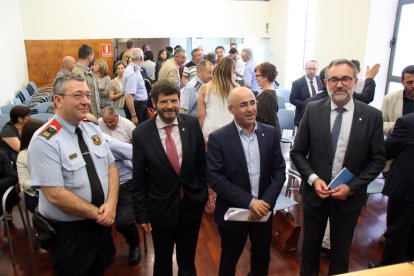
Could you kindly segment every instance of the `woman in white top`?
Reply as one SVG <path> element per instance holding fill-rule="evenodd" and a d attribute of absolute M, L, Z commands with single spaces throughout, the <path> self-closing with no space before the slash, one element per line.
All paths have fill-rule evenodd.
<path fill-rule="evenodd" d="M 234 79 L 233 71 L 235 66 L 232 59 L 228 57 L 226 57 L 219 62 L 214 69 L 212 80 L 206 84 L 203 84 L 200 89 L 197 103 L 198 111 L 197 115 L 202 129 L 205 140 L 208 141 L 208 137 L 210 133 L 219 128 L 220 128 L 229 123 L 233 120 L 233 115 L 228 110 L 227 105 L 227 99 L 229 94 L 232 89 L 238 86 Z"/>
<path fill-rule="evenodd" d="M 154 61 L 153 51 L 146 51 L 144 54 L 144 61 L 141 66 L 145 69 L 146 72 L 149 79 L 150 79 L 151 83 L 154 83 L 155 81 L 155 70 L 156 64 Z"/>
<path fill-rule="evenodd" d="M 213 74 L 213 79 L 206 84 L 201 86 L 197 102 L 198 111 L 197 115 L 202 129 L 204 138 L 206 142 L 206 146 L 208 146 L 208 137 L 211 132 L 228 124 L 232 121 L 234 117 L 228 110 L 227 98 L 231 90 L 239 85 L 235 82 L 233 73 L 235 65 L 232 59 L 228 57 L 221 59 L 214 69 Z M 208 200 L 205 206 L 205 212 L 209 214 L 213 214 L 215 210 L 216 194 L 211 188 L 208 188 L 209 196 Z"/>
<path fill-rule="evenodd" d="M 21 134 L 20 147 L 20 151 L 18 155 L 16 164 L 17 168 L 17 172 L 21 189 L 25 194 L 24 198 L 26 207 L 30 212 L 34 213 L 35 209 L 38 204 L 38 195 L 35 189 L 31 188 L 31 177 L 30 173 L 28 169 L 27 158 L 27 150 L 29 146 L 32 137 L 36 130 L 40 128 L 45 122 L 36 119 L 32 119 L 23 125 Z"/>
<path fill-rule="evenodd" d="M 112 79 L 110 84 L 111 84 L 109 92 L 109 98 L 113 103 L 113 107 L 116 109 L 122 109 L 124 106 L 124 101 L 125 103 L 123 89 L 122 80 L 125 68 L 125 64 L 121 61 L 118 61 L 115 65 L 116 70 L 116 74 L 117 76 L 113 79 Z"/>

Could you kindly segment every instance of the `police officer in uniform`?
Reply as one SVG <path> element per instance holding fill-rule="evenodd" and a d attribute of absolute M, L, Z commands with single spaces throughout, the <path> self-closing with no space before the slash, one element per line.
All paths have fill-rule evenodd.
<path fill-rule="evenodd" d="M 122 81 L 125 95 L 125 101 L 124 110 L 126 114 L 126 118 L 130 120 L 136 125 L 148 119 L 147 105 L 148 97 L 147 91 L 145 85 L 144 79 L 141 73 L 141 68 L 140 66 L 143 61 L 143 51 L 139 48 L 133 48 L 131 51 L 131 62 L 125 70 Z"/>
<path fill-rule="evenodd" d="M 202 84 L 206 83 L 212 79 L 213 75 L 213 64 L 206 60 L 202 60 L 197 66 L 197 73 L 196 77 L 192 78 L 184 88 L 181 96 L 180 103 L 180 113 L 186 113 L 192 115 L 197 116 L 197 100 L 200 88 Z"/>
<path fill-rule="evenodd" d="M 118 197 L 119 181 L 117 168 L 114 162 L 114 158 L 98 127 L 94 124 L 83 120 L 88 112 L 91 104 L 91 95 L 84 77 L 78 74 L 70 73 L 55 80 L 53 87 L 56 110 L 55 116 L 35 133 L 28 150 L 28 160 L 32 178 L 32 187 L 40 187 L 38 212 L 56 228 L 57 234 L 50 246 L 51 261 L 56 275 L 104 275 L 104 270 L 111 262 L 115 251 L 111 234 L 111 226 L 114 222 Z"/>

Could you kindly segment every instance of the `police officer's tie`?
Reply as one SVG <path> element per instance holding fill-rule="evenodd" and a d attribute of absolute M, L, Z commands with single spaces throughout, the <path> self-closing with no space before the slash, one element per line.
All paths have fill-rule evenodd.
<path fill-rule="evenodd" d="M 312 96 L 315 96 L 316 95 L 316 91 L 314 85 L 313 84 L 313 80 L 310 80 L 310 84 L 312 93 Z"/>
<path fill-rule="evenodd" d="M 169 125 L 165 127 L 166 135 L 165 143 L 166 145 L 166 150 L 167 156 L 172 166 L 177 174 L 178 176 L 180 173 L 180 166 L 178 152 L 176 147 L 175 142 L 171 134 L 173 126 L 174 125 Z M 180 199 L 182 198 L 184 194 L 183 192 L 183 188 L 184 187 L 180 186 Z"/>
<path fill-rule="evenodd" d="M 343 107 L 338 107 L 335 109 L 338 113 L 335 119 L 333 127 L 331 133 L 331 160 L 333 163 L 334 159 L 336 150 L 340 132 L 342 123 L 342 116 L 345 111 L 348 111 Z"/>
<path fill-rule="evenodd" d="M 91 192 L 92 198 L 91 203 L 98 207 L 104 203 L 104 194 L 100 180 L 97 174 L 96 169 L 94 165 L 88 148 L 83 138 L 82 131 L 79 127 L 76 127 L 75 131 L 78 136 L 78 141 L 82 156 L 85 162 L 88 176 L 91 188 Z"/>

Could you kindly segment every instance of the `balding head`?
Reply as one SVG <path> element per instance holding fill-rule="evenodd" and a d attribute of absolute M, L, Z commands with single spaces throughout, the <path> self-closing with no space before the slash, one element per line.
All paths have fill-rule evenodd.
<path fill-rule="evenodd" d="M 257 108 L 256 103 L 256 99 L 252 91 L 247 88 L 243 87 L 237 87 L 232 89 L 229 95 L 228 100 L 228 110 L 233 114 L 236 124 L 244 130 L 251 134 L 253 132 L 256 120 Z"/>
<path fill-rule="evenodd" d="M 70 56 L 65 56 L 63 59 L 63 67 L 66 71 L 70 72 L 72 71 L 74 67 L 76 62 L 74 57 Z"/>

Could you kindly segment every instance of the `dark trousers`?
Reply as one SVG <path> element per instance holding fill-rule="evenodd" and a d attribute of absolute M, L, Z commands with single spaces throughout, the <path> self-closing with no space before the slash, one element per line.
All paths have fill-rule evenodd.
<path fill-rule="evenodd" d="M 26 193 L 24 193 L 24 199 L 26 208 L 32 213 L 34 213 L 36 208 L 38 207 L 39 196 L 32 196 Z"/>
<path fill-rule="evenodd" d="M 390 198 L 388 199 L 387 216 L 387 230 L 385 234 L 385 243 L 382 261 L 381 262 L 382 265 L 390 265 L 414 260 L 414 202 L 407 202 Z"/>
<path fill-rule="evenodd" d="M 135 221 L 132 198 L 132 180 L 127 181 L 129 182 L 124 183 L 120 186 L 116 214 L 115 224 L 116 228 L 125 238 L 127 242 L 130 247 L 134 247 L 139 246 L 139 237 L 136 226 Z"/>
<path fill-rule="evenodd" d="M 178 270 L 178 275 L 183 276 L 192 275 L 196 275 L 196 270 L 194 262 L 198 237 L 202 214 L 203 206 L 194 206 L 185 195 L 180 203 L 180 211 L 177 225 L 172 229 L 168 229 L 152 226 L 152 234 L 154 249 L 155 260 L 154 261 L 154 276 L 166 276 L 173 275 L 172 266 L 172 259 L 174 247 L 174 243 L 176 246 L 176 255 Z"/>
<path fill-rule="evenodd" d="M 135 112 L 138 119 L 138 122 L 139 124 L 143 122 L 148 119 L 149 119 L 149 117 L 147 109 L 147 101 L 134 101 Z M 131 120 L 131 114 L 126 104 L 125 103 L 124 108 L 125 114 L 127 119 Z"/>
<path fill-rule="evenodd" d="M 319 275 L 320 261 L 320 250 L 326 227 L 328 216 L 330 223 L 331 258 L 328 275 L 334 275 L 348 272 L 349 258 L 349 254 L 352 242 L 354 232 L 362 207 L 356 211 L 351 213 L 344 213 L 339 210 L 334 199 L 323 200 L 322 205 L 315 207 L 303 200 L 303 210 L 304 216 L 303 225 L 304 235 L 302 251 L 302 258 L 300 274 L 304 276 L 315 276 Z"/>
<path fill-rule="evenodd" d="M 219 226 L 219 230 L 221 237 L 221 246 L 222 250 L 220 259 L 219 274 L 221 276 L 228 276 L 235 275 L 236 267 L 238 261 L 244 249 L 247 238 L 248 236 L 251 244 L 250 253 L 251 251 L 250 262 L 250 271 L 248 275 L 255 276 L 263 276 L 268 275 L 268 271 L 270 256 L 270 250 L 272 226 L 272 217 L 270 217 L 268 221 L 263 223 L 258 223 L 248 222 L 240 229 L 235 230 Z"/>
<path fill-rule="evenodd" d="M 110 265 L 115 249 L 113 243 L 110 227 L 104 227 L 91 220 L 74 222 L 60 222 L 56 224 L 57 235 L 50 248 L 50 254 L 55 273 L 55 275 L 68 275 L 72 276 L 89 275 L 104 275 L 105 268 Z"/>

